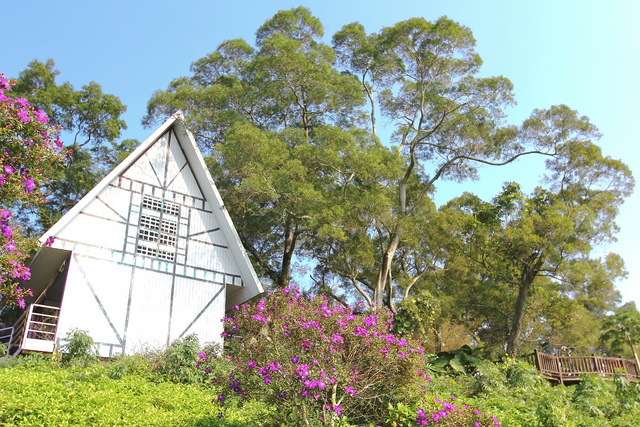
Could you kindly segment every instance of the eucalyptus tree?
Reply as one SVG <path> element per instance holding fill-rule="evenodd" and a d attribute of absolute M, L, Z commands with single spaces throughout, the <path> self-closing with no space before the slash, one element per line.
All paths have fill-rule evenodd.
<path fill-rule="evenodd" d="M 556 155 L 556 145 L 561 141 L 533 134 L 533 130 L 506 125 L 504 109 L 514 103 L 511 82 L 503 77 L 476 78 L 482 62 L 474 49 L 475 41 L 469 29 L 444 17 L 434 22 L 416 18 L 401 22 L 370 35 L 357 23 L 347 25 L 334 36 L 334 45 L 341 65 L 358 77 L 371 105 L 371 130 L 375 133 L 376 127 L 374 109 L 378 105 L 380 112 L 394 125 L 394 132 L 386 145 L 404 159 L 403 169 L 393 184 L 397 196 L 390 216 L 379 229 L 385 230 L 377 262 L 377 276 L 375 285 L 371 291 L 373 301 L 378 305 L 392 303 L 394 260 L 403 243 L 404 230 L 432 192 L 438 180 L 448 179 L 458 181 L 476 178 L 478 165 L 505 165 L 526 154 Z"/>
<path fill-rule="evenodd" d="M 209 164 L 243 241 L 262 276 L 283 287 L 289 283 L 294 256 L 305 257 L 317 266 L 313 276 L 319 287 L 339 298 L 340 288 L 375 307 L 391 307 L 415 291 L 419 293 L 433 272 L 445 266 L 434 236 L 427 231 L 438 222 L 432 196 L 438 181 L 476 179 L 479 165 L 504 165 L 528 154 L 559 156 L 559 146 L 572 139 L 558 113 L 563 107 L 533 113 L 530 119 L 520 126 L 507 125 L 505 109 L 514 103 L 511 81 L 503 77 L 477 77 L 482 63 L 470 29 L 444 17 L 432 22 L 420 18 L 408 19 L 369 35 L 359 23 L 348 24 L 333 36 L 331 47 L 322 42 L 323 30 L 320 21 L 305 7 L 279 12 L 256 31 L 255 47 L 243 40 L 225 40 L 214 52 L 192 63 L 191 76 L 174 79 L 165 91 L 157 91 L 149 101 L 145 123 L 149 125 L 182 108 L 188 124 L 204 151 L 210 155 Z M 384 140 L 379 124 L 380 115 L 389 122 L 393 132 Z"/>
<path fill-rule="evenodd" d="M 335 55 L 331 47 L 321 42 L 323 31 L 321 23 L 305 8 L 299 7 L 292 10 L 279 12 L 257 30 L 255 49 L 243 40 L 226 40 L 212 53 L 192 63 L 192 76 L 175 79 L 166 91 L 157 91 L 149 102 L 145 123 L 149 124 L 179 108 L 185 112 L 187 124 L 210 159 L 211 169 L 243 242 L 261 275 L 279 286 L 288 286 L 294 253 L 304 257 L 304 238 L 313 235 L 327 223 L 323 217 L 335 217 L 340 208 L 330 204 L 332 189 L 342 181 L 354 182 L 353 170 L 337 170 L 328 162 L 348 144 L 360 145 L 360 152 L 371 145 L 370 139 L 355 128 L 362 116 L 358 107 L 365 101 L 359 85 L 353 76 L 345 75 L 333 66 Z"/>
<path fill-rule="evenodd" d="M 590 140 L 600 136 L 596 128 L 585 118 L 563 105 L 544 112 L 536 111 L 524 125 L 524 130 L 540 137 L 563 141 L 557 145 L 557 154 L 547 162 L 546 188 L 539 187 L 529 196 L 522 193 L 517 184 L 509 184 L 490 204 L 470 195 L 455 201 L 459 208 L 467 211 L 469 220 L 457 237 L 463 252 L 472 262 L 471 270 L 476 271 L 483 280 L 483 286 L 502 290 L 501 294 L 512 299 L 507 312 L 510 323 L 506 352 L 513 358 L 518 352 L 531 293 L 536 286 L 554 290 L 549 295 L 566 295 L 568 301 L 575 301 L 598 317 L 614 307 L 618 295 L 614 288 L 614 281 L 625 274 L 621 260 L 615 253 L 601 259 L 593 255 L 600 244 L 611 242 L 617 229 L 615 221 L 619 206 L 632 191 L 634 183 L 628 167 L 620 161 L 603 156 L 600 149 Z"/>

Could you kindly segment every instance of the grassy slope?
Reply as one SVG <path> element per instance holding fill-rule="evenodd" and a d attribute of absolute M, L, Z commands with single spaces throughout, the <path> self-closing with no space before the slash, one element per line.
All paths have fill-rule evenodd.
<path fill-rule="evenodd" d="M 223 420 L 219 420 L 217 406 L 212 404 L 213 391 L 194 385 L 181 385 L 168 382 L 153 382 L 143 375 L 127 375 L 120 379 L 113 379 L 108 376 L 109 366 L 102 364 L 94 364 L 87 367 L 60 367 L 54 364 L 36 363 L 0 369 L 0 425 L 43 426 L 123 425 L 142 426 L 215 426 L 219 425 L 234 426 L 253 425 L 250 413 L 259 414 L 256 408 L 228 413 Z"/>
<path fill-rule="evenodd" d="M 225 417 L 218 420 L 218 405 L 211 402 L 218 397 L 213 389 L 203 385 L 177 384 L 164 380 L 162 375 L 148 371 L 145 365 L 137 371 L 118 371 L 118 362 L 93 363 L 86 366 L 63 366 L 48 359 L 25 358 L 20 360 L 0 361 L 0 426 L 106 426 L 119 425 L 147 426 L 252 426 L 267 423 L 271 417 L 265 407 L 253 402 L 238 410 L 230 401 L 225 408 Z M 493 364 L 484 365 L 482 375 L 452 377 L 447 375 L 437 375 L 429 388 L 429 396 L 437 395 L 448 400 L 453 394 L 471 406 L 481 408 L 497 416 L 504 426 L 595 426 L 627 427 L 639 425 L 640 415 L 640 386 L 590 378 L 578 387 L 552 387 L 540 378 L 535 371 L 525 365 L 511 362 L 497 366 Z M 452 419 L 438 424 L 457 425 Z M 136 359 L 125 359 L 131 367 Z"/>

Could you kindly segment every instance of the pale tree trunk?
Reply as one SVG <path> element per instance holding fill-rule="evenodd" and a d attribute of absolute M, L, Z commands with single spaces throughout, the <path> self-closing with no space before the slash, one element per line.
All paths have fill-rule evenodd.
<path fill-rule="evenodd" d="M 631 337 L 629 333 L 627 333 L 626 336 L 627 339 L 631 348 L 632 352 L 633 353 L 637 368 L 640 370 L 640 364 L 637 353 L 636 352 L 635 347 L 633 344 Z"/>
<path fill-rule="evenodd" d="M 397 226 L 383 255 L 381 265 L 378 274 L 377 284 L 374 293 L 374 301 L 376 309 L 380 309 L 384 303 L 384 297 L 386 286 L 393 286 L 390 282 L 390 274 L 394 256 L 399 245 L 401 230 L 400 226 Z M 391 301 L 389 298 L 389 305 L 391 308 Z"/>
<path fill-rule="evenodd" d="M 522 273 L 519 285 L 518 294 L 512 326 L 507 345 L 507 353 L 508 357 L 513 358 L 517 357 L 519 348 L 520 340 L 525 313 L 528 295 L 530 288 L 544 261 L 542 255 L 535 261 L 535 265 L 527 266 Z"/>

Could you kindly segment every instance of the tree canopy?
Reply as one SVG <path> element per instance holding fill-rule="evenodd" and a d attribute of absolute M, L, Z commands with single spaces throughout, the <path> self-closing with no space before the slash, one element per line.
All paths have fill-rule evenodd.
<path fill-rule="evenodd" d="M 69 81 L 59 84 L 55 80 L 60 73 L 56 68 L 53 59 L 47 59 L 44 63 L 38 60 L 32 60 L 26 69 L 20 72 L 13 90 L 15 95 L 26 99 L 35 107 L 46 113 L 52 125 L 59 126 L 62 130 L 61 137 L 70 153 L 65 167 L 55 169 L 42 189 L 46 202 L 36 206 L 35 224 L 31 221 L 32 215 L 22 215 L 22 221 L 30 224 L 30 228 L 36 231 L 44 231 L 52 225 L 81 198 L 114 166 L 136 147 L 138 142 L 134 140 L 119 141 L 122 130 L 126 129 L 126 123 L 120 117 L 127 109 L 117 96 L 103 93 L 100 85 L 92 81 L 77 91 Z"/>

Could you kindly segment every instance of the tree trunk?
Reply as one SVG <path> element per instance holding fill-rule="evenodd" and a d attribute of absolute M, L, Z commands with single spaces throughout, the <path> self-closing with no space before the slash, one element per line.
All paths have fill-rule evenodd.
<path fill-rule="evenodd" d="M 526 309 L 527 298 L 531 285 L 538 273 L 544 261 L 541 255 L 533 265 L 527 265 L 522 273 L 518 291 L 514 317 L 507 345 L 507 353 L 508 357 L 513 358 L 517 357 L 519 348 L 521 332 Z"/>
<path fill-rule="evenodd" d="M 294 230 L 295 226 L 293 222 L 290 218 L 286 219 L 284 232 L 285 236 L 280 274 L 279 274 L 277 286 L 283 288 L 288 287 L 290 282 L 291 265 L 296 243 L 296 238 L 297 236 Z"/>
<path fill-rule="evenodd" d="M 434 338 L 435 342 L 434 349 L 434 353 L 438 353 L 442 351 L 443 351 L 442 334 L 442 329 L 441 325 L 436 325 L 434 328 Z"/>
<path fill-rule="evenodd" d="M 389 278 L 394 256 L 400 241 L 401 228 L 398 224 L 392 235 L 389 243 L 382 257 L 381 264 L 378 274 L 377 284 L 374 293 L 374 301 L 376 309 L 380 309 L 384 304 L 384 294 Z M 390 282 L 388 286 L 393 286 Z"/>

